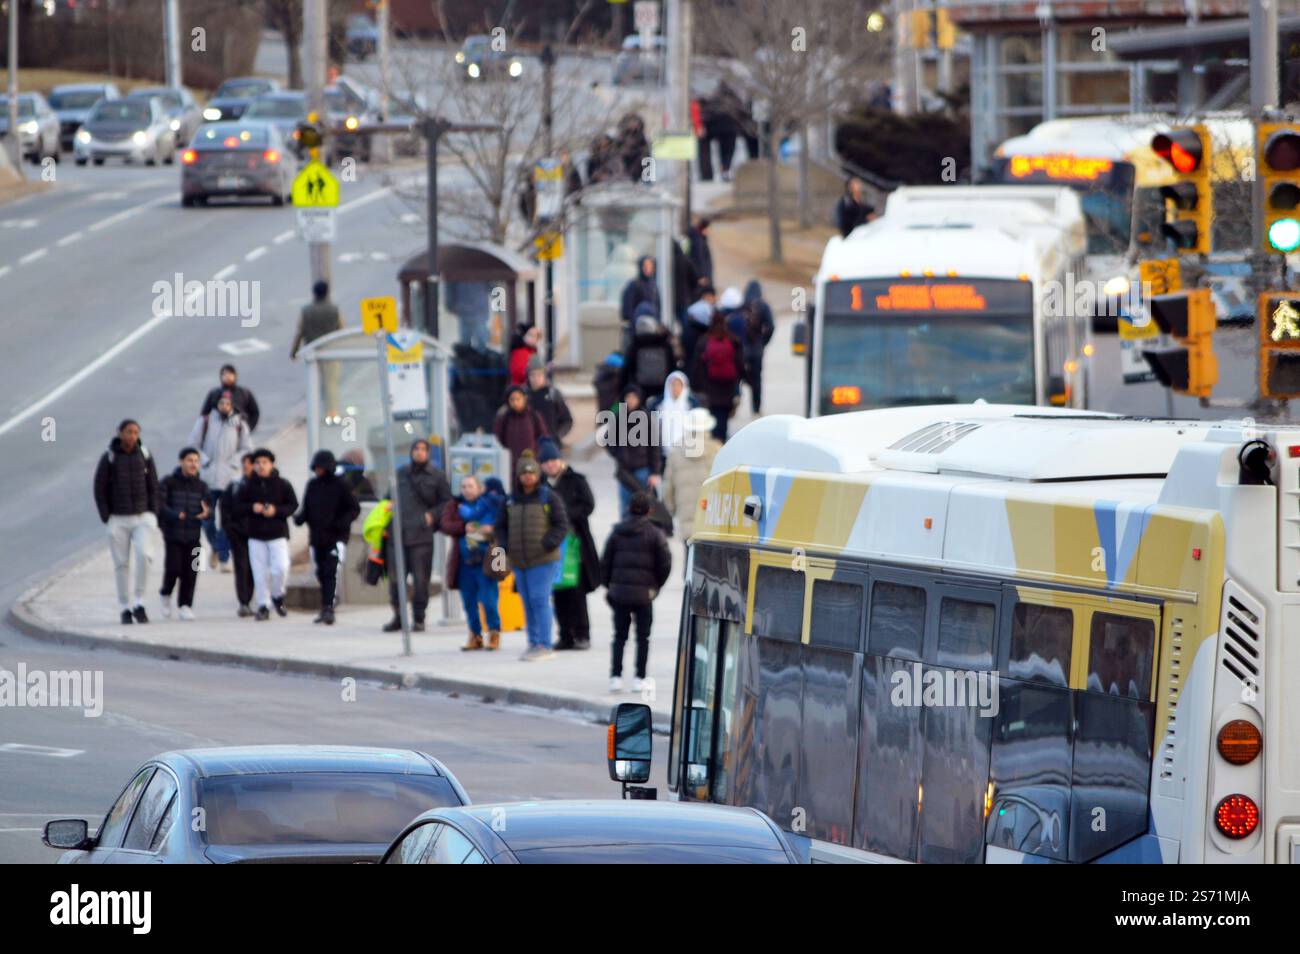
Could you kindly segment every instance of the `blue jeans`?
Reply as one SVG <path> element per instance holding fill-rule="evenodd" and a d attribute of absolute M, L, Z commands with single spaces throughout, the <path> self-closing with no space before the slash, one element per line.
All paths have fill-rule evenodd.
<path fill-rule="evenodd" d="M 627 519 L 629 512 L 629 508 L 633 492 L 628 490 L 621 482 L 619 486 L 620 500 L 620 511 L 621 519 Z M 637 479 L 645 490 L 651 473 L 649 467 L 637 468 L 631 472 Z"/>
<path fill-rule="evenodd" d="M 224 491 L 217 489 L 210 489 L 208 498 L 210 514 L 208 519 L 203 522 L 202 527 L 208 541 L 212 548 L 218 555 L 220 562 L 224 563 L 229 560 L 231 553 L 231 546 L 224 529 L 219 529 L 217 525 L 218 503 Z"/>
<path fill-rule="evenodd" d="M 562 568 L 562 560 L 555 561 L 526 569 L 514 568 L 515 588 L 523 601 L 529 647 L 550 648 L 552 644 L 553 612 L 551 599 L 552 589 Z"/>
<path fill-rule="evenodd" d="M 485 577 L 481 564 L 468 564 L 461 563 L 458 571 L 457 582 L 470 630 L 474 635 L 482 635 L 482 622 L 479 611 L 481 604 L 489 631 L 499 631 L 501 626 L 498 608 L 499 589 L 498 583 Z"/>

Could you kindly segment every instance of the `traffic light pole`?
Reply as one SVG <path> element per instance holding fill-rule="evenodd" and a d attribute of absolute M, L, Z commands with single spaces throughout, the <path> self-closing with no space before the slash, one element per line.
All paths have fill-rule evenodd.
<path fill-rule="evenodd" d="M 1250 113 L 1253 128 L 1267 120 L 1269 111 L 1277 108 L 1279 102 L 1277 5 L 1275 0 L 1251 0 L 1249 22 Z M 1250 288 L 1255 301 L 1274 284 L 1275 257 L 1263 250 L 1267 246 L 1266 206 L 1267 202 L 1265 177 L 1258 172 L 1264 168 L 1264 158 L 1260 152 L 1259 136 L 1255 135 L 1254 175 L 1252 185 L 1252 240 Z M 1253 381 L 1260 382 L 1260 349 L 1255 346 Z M 1254 406 L 1262 412 L 1270 404 L 1261 393 Z"/>
<path fill-rule="evenodd" d="M 554 70 L 556 58 L 552 47 L 547 43 L 541 54 L 541 64 L 543 68 L 543 107 L 544 155 L 549 158 L 553 158 L 553 100 Z M 548 365 L 554 361 L 555 313 L 554 306 L 554 259 L 548 254 L 546 259 L 544 273 L 545 277 L 544 326 L 547 360 Z M 566 179 L 561 178 L 560 195 L 563 196 Z M 563 208 L 563 201 L 561 197 L 561 208 Z M 553 226 L 559 226 L 557 221 Z"/>

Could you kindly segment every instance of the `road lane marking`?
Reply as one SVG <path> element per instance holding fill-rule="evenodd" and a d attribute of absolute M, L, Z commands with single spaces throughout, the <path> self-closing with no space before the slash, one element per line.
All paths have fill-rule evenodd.
<path fill-rule="evenodd" d="M 6 228 L 27 229 L 35 227 L 38 223 L 37 219 L 10 219 L 0 220 L 0 227 Z"/>
<path fill-rule="evenodd" d="M 162 204 L 173 200 L 170 195 L 158 197 L 120 211 L 87 227 L 87 231 L 93 232 L 98 231 L 138 214 L 148 207 Z"/>
<path fill-rule="evenodd" d="M 245 261 L 253 261 L 259 258 L 266 253 L 267 247 L 264 245 L 254 249 L 245 255 Z"/>
<path fill-rule="evenodd" d="M 217 272 L 214 276 L 214 280 L 220 281 L 225 279 L 235 272 L 237 267 L 235 264 L 231 264 Z"/>
<path fill-rule="evenodd" d="M 291 239 L 295 234 L 295 230 L 287 230 L 277 235 L 273 240 L 273 244 L 279 245 Z"/>
<path fill-rule="evenodd" d="M 48 248 L 42 247 L 20 258 L 19 265 L 25 265 L 43 258 L 48 252 Z"/>
<path fill-rule="evenodd" d="M 11 266 L 5 265 L 0 267 L 0 277 L 2 277 L 11 271 Z"/>
<path fill-rule="evenodd" d="M 272 345 L 264 340 L 255 337 L 251 337 L 223 343 L 218 347 L 223 351 L 234 356 L 238 356 L 267 351 L 271 350 Z"/>
<path fill-rule="evenodd" d="M 119 341 L 61 384 L 0 425 L 0 436 L 2 436 L 61 397 L 81 382 L 104 366 L 160 324 L 171 317 L 170 311 L 156 315 Z"/>
<path fill-rule="evenodd" d="M 57 241 L 55 246 L 64 247 L 77 241 L 84 237 L 84 233 L 81 231 L 76 231 Z"/>
<path fill-rule="evenodd" d="M 84 754 L 84 750 L 62 748 L 11 742 L 0 744 L 0 752 L 9 752 L 19 754 L 25 754 L 38 755 L 57 758 L 69 758 Z"/>

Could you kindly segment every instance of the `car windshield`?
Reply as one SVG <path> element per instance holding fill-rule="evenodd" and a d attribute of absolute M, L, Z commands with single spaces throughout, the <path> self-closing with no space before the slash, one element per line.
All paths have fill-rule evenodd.
<path fill-rule="evenodd" d="M 268 131 L 263 127 L 242 125 L 234 123 L 212 123 L 201 127 L 194 137 L 190 148 L 199 149 L 257 148 L 265 147 L 268 142 Z"/>
<path fill-rule="evenodd" d="M 298 118 L 305 115 L 305 102 L 300 99 L 280 99 L 260 99 L 251 105 L 245 115 L 251 118 Z"/>
<path fill-rule="evenodd" d="M 95 109 L 90 120 L 114 122 L 130 122 L 147 124 L 150 120 L 150 113 L 147 101 L 138 100 L 118 100 L 101 102 Z"/>
<path fill-rule="evenodd" d="M 34 115 L 34 101 L 20 97 L 18 103 L 18 115 L 21 117 L 30 117 Z M 7 119 L 7 113 L 9 102 L 8 97 L 2 97 L 0 101 L 0 119 Z"/>
<path fill-rule="evenodd" d="M 164 89 L 157 89 L 153 90 L 142 90 L 132 93 L 132 98 L 143 98 L 152 96 L 158 98 L 165 108 L 171 110 L 178 109 L 182 105 L 180 96 L 176 92 Z"/>
<path fill-rule="evenodd" d="M 258 80 L 229 80 L 221 84 L 214 95 L 214 98 L 223 97 L 246 97 L 259 96 L 271 91 L 271 84 L 267 82 Z"/>
<path fill-rule="evenodd" d="M 327 111 L 331 113 L 340 114 L 350 114 L 353 110 L 353 104 L 350 99 L 340 91 L 326 91 L 325 99 Z"/>
<path fill-rule="evenodd" d="M 460 804 L 447 779 L 438 776 L 367 773 L 322 773 L 222 775 L 204 780 L 200 801 L 206 817 L 206 839 L 211 845 L 250 845 L 390 843 L 415 816 L 432 808 Z"/>
<path fill-rule="evenodd" d="M 94 106 L 104 95 L 103 90 L 79 90 L 60 93 L 52 93 L 49 99 L 51 107 L 55 109 L 88 109 Z"/>

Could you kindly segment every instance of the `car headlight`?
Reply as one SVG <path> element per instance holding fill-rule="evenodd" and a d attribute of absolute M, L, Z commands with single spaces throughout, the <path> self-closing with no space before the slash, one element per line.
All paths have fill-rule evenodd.
<path fill-rule="evenodd" d="M 132 136 L 133 143 L 141 146 L 146 144 L 148 138 L 146 132 L 141 130 L 142 131 L 136 131 Z"/>
<path fill-rule="evenodd" d="M 206 107 L 203 112 L 203 118 L 207 121 L 216 121 L 220 119 L 222 114 L 220 109 L 215 107 Z"/>
<path fill-rule="evenodd" d="M 39 128 L 37 122 L 33 121 L 29 121 L 21 125 L 20 128 L 21 132 L 31 135 L 37 134 Z"/>
<path fill-rule="evenodd" d="M 1129 291 L 1130 287 L 1130 279 L 1125 275 L 1118 275 L 1107 280 L 1103 286 L 1103 293 L 1109 297 L 1118 297 L 1126 295 Z"/>
<path fill-rule="evenodd" d="M 354 131 L 359 128 L 359 119 L 355 116 L 347 116 L 344 122 L 345 128 L 350 131 Z"/>
<path fill-rule="evenodd" d="M 478 78 L 480 74 L 480 67 L 476 64 L 472 63 L 468 66 L 467 71 L 468 75 L 472 78 Z"/>
<path fill-rule="evenodd" d="M 86 129 L 82 129 L 77 132 L 75 137 L 78 142 L 85 144 L 91 142 L 92 138 L 91 134 Z"/>
<path fill-rule="evenodd" d="M 523 71 L 523 64 L 517 60 L 511 62 L 509 69 L 509 73 L 511 77 L 519 77 Z"/>
<path fill-rule="evenodd" d="M 175 132 L 180 130 L 180 122 L 177 118 L 170 121 L 170 129 Z"/>

